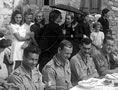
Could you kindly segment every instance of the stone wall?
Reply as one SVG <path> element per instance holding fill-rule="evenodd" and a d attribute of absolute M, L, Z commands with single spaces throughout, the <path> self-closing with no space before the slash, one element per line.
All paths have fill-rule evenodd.
<path fill-rule="evenodd" d="M 113 35 L 116 41 L 117 46 L 118 44 L 118 0 L 108 0 L 106 7 L 110 9 L 109 16 L 110 27 L 113 32 Z"/>
<path fill-rule="evenodd" d="M 13 4 L 12 0 L 0 0 L 0 30 L 2 30 L 6 24 L 8 24 L 10 20 L 10 18 L 12 11 L 12 2 Z"/>
<path fill-rule="evenodd" d="M 0 0 L 0 31 L 3 31 L 4 33 L 5 29 L 5 25 L 8 24 L 9 24 L 11 15 L 14 9 L 19 8 L 23 8 L 24 10 L 28 8 L 27 7 L 35 8 L 33 9 L 36 10 L 38 6 L 38 10 L 39 9 L 38 2 L 36 4 L 36 1 L 40 1 L 41 4 L 41 0 Z M 26 1 L 25 3 L 23 2 Z"/>

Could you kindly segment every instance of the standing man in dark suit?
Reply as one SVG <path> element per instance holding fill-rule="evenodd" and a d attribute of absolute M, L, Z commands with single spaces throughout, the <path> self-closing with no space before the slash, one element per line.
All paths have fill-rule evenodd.
<path fill-rule="evenodd" d="M 105 37 L 108 30 L 109 30 L 109 26 L 108 15 L 109 10 L 106 8 L 102 10 L 102 15 L 98 20 L 98 22 L 100 22 L 102 26 L 103 30 L 103 31 L 105 35 Z"/>
<path fill-rule="evenodd" d="M 40 48 L 42 49 L 42 54 L 41 54 L 39 62 L 40 66 L 40 71 L 46 63 L 52 58 L 54 54 L 56 54 L 59 43 L 63 40 L 63 34 L 61 28 L 61 26 L 59 26 L 59 22 L 60 23 L 62 18 L 61 13 L 61 12 L 57 10 L 54 10 L 50 12 L 49 17 L 49 22 L 46 26 L 45 24 L 43 35 L 42 37 L 43 37 L 40 42 L 40 44 L 42 44 Z"/>

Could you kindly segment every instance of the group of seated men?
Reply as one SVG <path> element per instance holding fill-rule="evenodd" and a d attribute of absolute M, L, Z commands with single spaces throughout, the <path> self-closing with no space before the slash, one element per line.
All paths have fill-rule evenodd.
<path fill-rule="evenodd" d="M 79 81 L 84 80 L 91 78 L 99 78 L 103 77 L 107 74 L 117 73 L 118 71 L 117 65 L 118 63 L 118 57 L 117 50 L 114 46 L 115 41 L 114 40 L 112 37 L 106 37 L 103 43 L 103 46 L 99 51 L 93 52 L 96 51 L 91 49 L 93 48 L 91 40 L 88 38 L 83 38 L 81 42 L 80 49 L 80 50 L 78 53 L 71 57 L 72 51 L 73 51 L 73 47 L 72 43 L 67 40 L 64 40 L 59 44 L 57 52 L 53 57 L 44 67 L 42 71 L 42 73 L 40 73 L 37 66 L 38 58 L 41 52 L 37 47 L 33 46 L 29 46 L 26 48 L 24 50 L 23 60 L 21 65 L 8 77 L 8 79 L 7 83 L 11 83 L 14 84 L 10 87 L 8 87 L 12 90 L 43 90 L 45 87 L 45 90 L 67 90 L 71 88 L 76 85 Z"/>

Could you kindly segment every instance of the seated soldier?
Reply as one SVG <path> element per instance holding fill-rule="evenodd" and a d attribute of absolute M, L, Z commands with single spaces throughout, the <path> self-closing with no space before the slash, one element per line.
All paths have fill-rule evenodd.
<path fill-rule="evenodd" d="M 117 64 L 118 60 L 118 59 L 117 59 L 113 56 L 115 55 L 114 52 L 114 39 L 111 37 L 106 37 L 103 43 L 103 47 L 101 48 L 100 53 L 99 53 L 95 55 L 94 56 L 94 61 L 99 74 L 101 75 L 99 76 L 105 76 L 107 74 L 117 73 L 118 71 L 118 67 L 117 69 L 118 63 Z M 118 55 L 116 55 L 117 56 L 118 58 Z"/>
<path fill-rule="evenodd" d="M 21 65 L 14 71 L 13 72 L 9 77 L 8 79 L 8 83 L 12 83 L 18 87 L 19 87 L 19 90 L 43 90 L 43 89 L 45 86 L 43 82 L 42 81 L 42 76 L 38 69 L 37 70 L 36 66 L 38 62 L 38 59 L 41 52 L 40 49 L 32 45 L 33 46 L 29 46 L 24 49 L 23 60 Z M 17 90 L 16 88 L 12 87 L 11 90 Z"/>
<path fill-rule="evenodd" d="M 91 56 L 90 52 L 91 52 L 92 41 L 88 38 L 83 38 L 81 42 L 81 45 L 80 50 L 76 55 L 72 57 L 70 62 L 71 66 L 72 80 L 73 85 L 77 85 L 78 81 L 91 78 L 98 77 L 99 77 L 98 73 L 95 67 L 93 59 Z"/>
<path fill-rule="evenodd" d="M 69 59 L 72 53 L 73 47 L 71 43 L 72 42 L 66 41 L 68 40 L 63 40 L 59 45 L 57 54 L 55 55 L 54 56 L 51 60 L 52 61 L 50 61 L 44 66 L 43 71 L 44 82 L 50 83 L 50 86 L 45 89 L 48 90 L 70 90 L 68 89 L 72 87 L 71 81 L 71 77 L 70 64 L 68 59 Z"/>

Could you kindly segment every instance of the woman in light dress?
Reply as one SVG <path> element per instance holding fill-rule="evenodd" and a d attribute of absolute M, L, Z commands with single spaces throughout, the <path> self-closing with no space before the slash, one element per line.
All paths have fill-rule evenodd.
<path fill-rule="evenodd" d="M 30 29 L 31 25 L 35 24 L 31 21 L 33 21 L 33 13 L 29 10 L 25 12 L 24 15 L 24 24 L 22 25 L 22 29 L 24 29 L 24 32 L 25 36 L 30 34 L 28 33 L 33 33 L 31 35 L 31 39 L 26 41 L 22 47 L 23 49 L 27 47 L 28 45 L 33 44 L 37 46 L 38 46 L 37 42 L 36 41 L 34 38 L 34 32 L 31 32 Z"/>
<path fill-rule="evenodd" d="M 11 30 L 12 38 L 11 54 L 10 60 L 13 60 L 14 61 L 14 65 L 13 69 L 15 69 L 20 65 L 22 60 L 23 60 L 23 49 L 21 48 L 25 41 L 29 40 L 30 38 L 30 32 L 29 35 L 25 35 L 25 29 L 23 29 L 22 25 L 23 17 L 21 12 L 17 10 L 15 11 L 14 11 L 11 17 L 11 20 L 9 28 Z"/>

